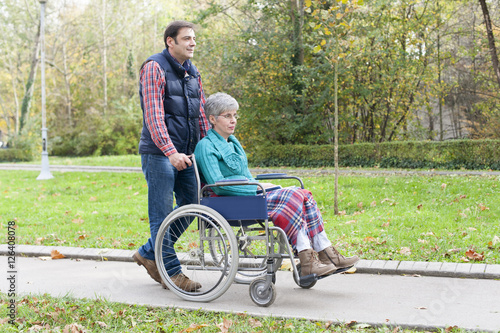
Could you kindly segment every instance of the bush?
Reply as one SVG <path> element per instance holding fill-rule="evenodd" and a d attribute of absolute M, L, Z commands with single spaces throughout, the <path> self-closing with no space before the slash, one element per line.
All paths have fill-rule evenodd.
<path fill-rule="evenodd" d="M 3 148 L 1 149 L 0 150 L 0 162 L 24 162 L 31 161 L 34 159 L 30 150 L 26 150 L 14 148 Z"/>
<path fill-rule="evenodd" d="M 0 148 L 0 162 L 25 162 L 32 161 L 37 151 L 37 143 L 38 137 L 23 135 L 25 136 L 17 135 L 9 138 L 9 148 Z"/>
<path fill-rule="evenodd" d="M 103 117 L 98 114 L 88 114 L 84 122 L 82 122 L 51 140 L 51 154 L 59 156 L 90 156 L 113 155 L 125 155 L 137 153 L 140 134 L 142 127 L 142 113 L 136 113 L 120 112 Z"/>
<path fill-rule="evenodd" d="M 432 168 L 482 170 L 487 169 L 500 170 L 500 140 L 456 140 L 443 142 L 427 141 L 387 142 L 377 144 L 365 143 L 339 146 L 339 166 L 346 167 L 373 167 L 377 166 L 385 168 Z M 253 148 L 249 153 L 249 162 L 253 165 L 266 167 L 277 166 L 304 167 L 334 167 L 334 145 L 326 145 L 309 146 L 303 145 L 266 145 Z"/>

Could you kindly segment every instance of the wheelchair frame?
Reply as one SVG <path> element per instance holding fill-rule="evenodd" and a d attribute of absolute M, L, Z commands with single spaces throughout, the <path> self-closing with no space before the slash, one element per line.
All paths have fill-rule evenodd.
<path fill-rule="evenodd" d="M 155 258 L 161 278 L 171 291 L 183 299 L 191 301 L 208 302 L 220 297 L 230 286 L 233 282 L 250 284 L 249 293 L 253 302 L 259 306 L 270 306 L 276 299 L 276 273 L 280 267 L 283 259 L 290 259 L 294 281 L 302 288 L 312 288 L 317 280 L 325 277 L 314 274 L 300 277 L 300 264 L 295 264 L 294 256 L 284 231 L 280 228 L 270 224 L 267 213 L 266 190 L 261 183 L 245 180 L 222 181 L 206 185 L 202 188 L 194 154 L 191 159 L 196 173 L 198 203 L 183 206 L 173 210 L 165 219 L 159 229 L 155 245 Z M 250 196 L 208 196 L 210 188 L 235 185 L 255 185 L 262 190 L 262 195 Z M 180 272 L 167 272 L 165 262 L 173 261 L 181 264 L 182 272 L 193 280 L 201 283 L 201 288 L 190 290 L 177 286 L 171 277 Z M 284 174 L 265 174 L 257 176 L 255 180 L 282 179 L 296 179 L 304 189 L 301 178 Z M 265 250 L 260 247 L 260 253 L 254 254 L 250 248 L 254 242 L 263 242 Z"/>

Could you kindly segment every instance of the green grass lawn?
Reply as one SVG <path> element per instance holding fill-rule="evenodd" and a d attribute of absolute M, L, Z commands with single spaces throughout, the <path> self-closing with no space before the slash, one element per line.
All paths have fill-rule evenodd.
<path fill-rule="evenodd" d="M 237 314 L 210 312 L 195 310 L 191 311 L 182 309 L 153 307 L 109 302 L 102 299 L 93 300 L 85 299 L 76 299 L 69 297 L 55 298 L 48 295 L 31 295 L 22 297 L 17 304 L 18 313 L 14 324 L 9 324 L 6 310 L 8 300 L 5 295 L 0 293 L 0 332 L 139 332 L 177 332 L 181 333 L 194 332 L 314 332 L 363 332 L 367 333 L 386 332 L 410 333 L 417 331 L 391 327 L 372 327 L 354 322 L 336 325 L 326 322 L 312 321 L 300 319 L 286 319 L 274 317 L 257 317 L 242 313 Z M 451 327 L 445 330 L 439 330 L 436 332 L 464 332 L 466 331 Z"/>
<path fill-rule="evenodd" d="M 344 254 L 357 254 L 364 259 L 464 262 L 468 259 L 466 253 L 469 249 L 484 255 L 483 263 L 500 263 L 500 177 L 456 176 L 355 176 L 340 176 L 339 216 L 334 215 L 334 176 L 307 177 L 303 178 L 307 188 L 312 191 L 324 216 L 326 229 L 331 240 Z M 35 180 L 39 172 L 1 170 L 0 175 L 0 234 L 7 236 L 7 221 L 15 220 L 18 227 L 17 244 L 52 245 L 107 248 L 135 249 L 146 241 L 149 235 L 149 228 L 147 212 L 147 185 L 141 173 L 117 173 L 53 172 L 54 179 L 42 181 Z"/>
<path fill-rule="evenodd" d="M 326 230 L 330 238 L 344 254 L 359 254 L 364 259 L 464 262 L 470 249 L 483 256 L 482 263 L 500 264 L 500 177 L 458 176 L 384 176 L 342 175 L 339 180 L 339 215 L 334 215 L 334 176 L 303 177 L 306 187 L 312 191 L 324 216 Z M 106 248 L 135 249 L 149 238 L 149 227 L 147 213 L 147 186 L 141 173 L 116 173 L 52 172 L 54 179 L 37 182 L 38 171 L 1 170 L 0 175 L 0 236 L 5 244 L 8 221 L 17 221 L 17 244 L 53 245 Z M 104 300 L 75 299 L 70 297 L 55 298 L 48 295 L 25 295 L 18 299 L 18 313 L 15 325 L 8 324 L 6 296 L 0 292 L 0 332 L 42 331 L 47 332 L 75 331 L 110 332 L 220 332 L 226 327 L 231 332 L 417 332 L 413 330 L 385 327 L 375 328 L 357 324 L 336 326 L 321 322 L 270 317 L 262 318 L 246 315 L 159 308 L 115 303 Z M 136 156 L 90 158 L 51 158 L 51 164 L 121 166 L 140 166 L 140 158 Z M 451 327 L 440 332 L 463 332 Z"/>

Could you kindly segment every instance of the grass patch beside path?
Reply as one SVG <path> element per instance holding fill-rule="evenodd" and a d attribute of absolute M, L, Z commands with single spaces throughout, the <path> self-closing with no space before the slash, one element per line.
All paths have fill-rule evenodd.
<path fill-rule="evenodd" d="M 353 322 L 350 326 L 344 325 L 335 326 L 330 323 L 311 321 L 299 319 L 287 319 L 272 317 L 255 317 L 243 313 L 237 314 L 207 312 L 199 310 L 195 311 L 169 308 L 158 308 L 109 302 L 104 300 L 75 299 L 70 297 L 56 298 L 46 295 L 22 297 L 17 304 L 18 313 L 14 324 L 9 324 L 6 310 L 8 301 L 4 294 L 0 294 L 0 332 L 134 332 L 272 332 L 364 332 L 368 333 L 377 332 L 415 332 L 417 331 L 385 327 L 375 328 Z M 451 328 L 445 332 L 466 332 L 456 328 Z"/>
<path fill-rule="evenodd" d="M 104 166 L 127 167 L 141 167 L 141 159 L 140 155 L 122 155 L 118 156 L 78 157 L 68 157 L 50 156 L 49 159 L 50 164 L 56 165 L 95 166 Z M 42 161 L 34 161 L 29 164 L 40 164 Z"/>
<path fill-rule="evenodd" d="M 340 176 L 340 217 L 333 214 L 334 176 L 308 177 L 303 178 L 307 188 L 312 191 L 324 216 L 327 233 L 334 244 L 345 254 L 357 254 L 364 259 L 462 262 L 467 259 L 466 251 L 471 250 L 485 257 L 480 263 L 500 264 L 500 177 L 456 176 L 357 176 Z M 17 244 L 52 245 L 105 248 L 134 249 L 146 242 L 149 236 L 149 226 L 147 212 L 147 185 L 141 173 L 117 173 L 53 172 L 54 179 L 43 181 L 35 180 L 39 172 L 2 170 L 0 174 L 0 235 L 5 243 L 8 221 L 16 220 L 17 228 Z"/>

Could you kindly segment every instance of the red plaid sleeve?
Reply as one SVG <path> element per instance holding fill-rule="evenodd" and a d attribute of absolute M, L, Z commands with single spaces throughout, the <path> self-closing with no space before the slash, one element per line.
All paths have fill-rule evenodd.
<path fill-rule="evenodd" d="M 144 107 L 144 115 L 145 123 L 151 135 L 153 141 L 160 150 L 167 156 L 178 152 L 170 139 L 165 122 L 165 116 L 164 112 L 163 99 L 166 81 L 164 72 L 161 69 L 159 64 L 153 60 L 144 65 L 140 73 L 140 83 L 142 87 Z"/>

